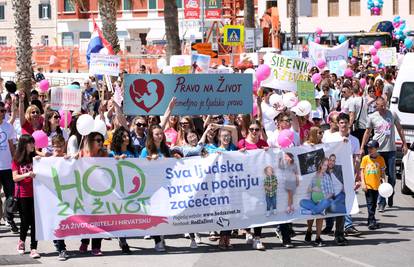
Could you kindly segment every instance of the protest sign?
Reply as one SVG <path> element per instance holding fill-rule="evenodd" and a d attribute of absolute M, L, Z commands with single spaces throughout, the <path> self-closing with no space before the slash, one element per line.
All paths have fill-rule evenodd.
<path fill-rule="evenodd" d="M 93 74 L 94 75 L 103 75 L 118 76 L 120 72 L 120 58 L 119 56 L 111 55 L 107 55 L 95 53 L 91 54 L 89 69 L 89 73 Z"/>
<path fill-rule="evenodd" d="M 207 55 L 201 54 L 192 54 L 191 57 L 191 59 L 192 73 L 207 73 L 210 65 L 211 57 Z"/>
<path fill-rule="evenodd" d="M 272 70 L 271 77 L 266 80 L 262 82 L 262 86 L 270 87 L 270 88 L 293 91 L 296 91 L 297 82 L 298 80 L 305 81 L 309 80 L 308 74 L 308 70 L 309 62 L 303 59 L 297 58 L 292 58 L 277 54 L 268 53 L 263 56 L 265 64 L 269 66 Z"/>
<path fill-rule="evenodd" d="M 326 47 L 321 45 L 314 42 L 309 42 L 309 56 L 312 60 L 313 64 L 316 65 L 316 62 L 320 59 L 324 59 L 328 64 L 330 61 L 343 60 L 347 60 L 348 56 L 348 52 L 349 42 L 348 40 L 343 43 L 339 45 L 332 47 Z"/>
<path fill-rule="evenodd" d="M 300 101 L 305 100 L 306 100 L 310 102 L 312 106 L 312 110 L 316 110 L 315 93 L 315 87 L 313 83 L 308 81 L 297 81 L 297 94 Z"/>
<path fill-rule="evenodd" d="M 200 1 L 198 0 L 184 0 L 184 18 L 187 19 L 199 19 L 200 17 Z"/>
<path fill-rule="evenodd" d="M 52 109 L 57 110 L 66 110 L 79 111 L 81 110 L 82 94 L 81 90 L 79 89 L 75 89 L 71 87 L 55 87 L 51 88 L 51 97 L 50 104 Z"/>
<path fill-rule="evenodd" d="M 385 66 L 395 66 L 398 64 L 396 47 L 390 47 L 388 48 L 382 48 L 377 51 L 377 55 L 380 59 L 381 64 L 382 64 Z"/>
<path fill-rule="evenodd" d="M 285 50 L 281 52 L 281 55 L 293 58 L 300 58 L 299 53 L 299 51 L 295 50 Z"/>
<path fill-rule="evenodd" d="M 178 100 L 172 113 L 177 115 L 216 114 L 251 113 L 253 108 L 251 93 L 252 95 L 252 76 L 247 74 L 208 74 L 164 75 L 160 74 L 152 75 L 144 75 L 135 74 L 131 75 L 125 75 L 124 113 L 130 115 L 163 115 L 170 101 L 174 95 Z"/>
<path fill-rule="evenodd" d="M 343 76 L 347 67 L 347 62 L 344 60 L 334 60 L 336 61 L 331 61 L 328 63 L 329 69 L 331 73 L 334 73 L 338 76 Z"/>
<path fill-rule="evenodd" d="M 324 216 L 336 216 L 358 212 L 355 194 L 351 147 L 350 143 L 340 142 L 322 145 L 295 147 L 284 150 L 275 149 L 246 151 L 245 153 L 235 152 L 214 153 L 206 157 L 193 157 L 180 159 L 166 158 L 150 161 L 143 159 L 116 160 L 112 158 L 86 158 L 67 160 L 63 158 L 47 157 L 34 161 L 35 180 L 33 178 L 36 230 L 36 240 L 49 240 L 79 238 L 120 237 L 152 235 L 161 235 L 228 230 L 278 224 L 299 219 L 305 220 Z M 319 186 L 318 197 L 326 198 L 323 209 L 316 212 L 316 205 L 309 190 Z M 333 175 L 323 175 L 326 171 L 326 158 L 332 155 L 337 156 Z M 288 196 L 286 188 L 294 184 L 293 197 L 294 212 L 287 214 Z M 321 183 L 320 179 L 327 179 L 324 184 L 330 184 L 335 197 L 330 198 Z M 292 166 L 286 167 L 287 162 L 286 157 L 292 157 Z M 324 166 L 321 173 L 316 173 L 320 166 Z"/>
<path fill-rule="evenodd" d="M 245 28 L 245 35 L 244 48 L 247 50 L 256 48 L 255 47 L 255 28 Z"/>
<path fill-rule="evenodd" d="M 172 67 L 172 74 L 190 74 L 191 72 L 191 66 L 175 66 L 177 67 Z"/>

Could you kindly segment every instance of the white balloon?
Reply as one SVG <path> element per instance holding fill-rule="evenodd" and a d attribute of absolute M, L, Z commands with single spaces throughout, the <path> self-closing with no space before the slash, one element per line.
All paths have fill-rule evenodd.
<path fill-rule="evenodd" d="M 94 123 L 94 121 L 93 117 L 87 114 L 82 114 L 78 119 L 76 125 L 78 131 L 81 135 L 85 136 L 92 132 Z"/>
<path fill-rule="evenodd" d="M 392 188 L 391 184 L 387 183 L 382 183 L 379 187 L 378 189 L 379 193 L 379 195 L 385 198 L 386 198 L 390 197 L 393 193 L 393 186 Z"/>
<path fill-rule="evenodd" d="M 101 120 L 95 120 L 94 122 L 94 126 L 92 132 L 97 132 L 103 135 L 104 137 L 106 134 L 107 130 L 105 122 Z"/>

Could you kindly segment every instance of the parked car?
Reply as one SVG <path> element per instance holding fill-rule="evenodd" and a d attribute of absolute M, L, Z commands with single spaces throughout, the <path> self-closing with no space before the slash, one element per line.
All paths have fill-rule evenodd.
<path fill-rule="evenodd" d="M 401 192 L 404 194 L 413 195 L 414 193 L 414 144 L 412 144 L 409 149 L 407 154 L 402 158 L 401 183 Z"/>

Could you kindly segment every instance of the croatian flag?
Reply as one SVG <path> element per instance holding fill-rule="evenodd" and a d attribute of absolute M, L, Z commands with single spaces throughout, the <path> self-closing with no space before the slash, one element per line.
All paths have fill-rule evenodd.
<path fill-rule="evenodd" d="M 114 54 L 113 49 L 109 42 L 105 39 L 101 30 L 97 24 L 96 23 L 94 17 L 93 20 L 94 30 L 93 32 L 90 39 L 87 50 L 86 56 L 88 65 L 89 65 L 90 61 L 91 53 L 100 53 L 104 52 L 104 54 L 108 54 L 112 55 Z M 100 51 L 105 48 L 106 48 L 107 52 L 105 51 Z"/>

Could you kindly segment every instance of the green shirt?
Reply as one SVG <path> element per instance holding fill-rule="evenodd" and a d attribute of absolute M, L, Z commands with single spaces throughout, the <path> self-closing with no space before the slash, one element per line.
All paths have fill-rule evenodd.
<path fill-rule="evenodd" d="M 264 182 L 266 196 L 271 197 L 275 196 L 276 195 L 277 187 L 278 184 L 276 176 L 272 175 L 270 176 L 266 176 Z M 270 190 L 267 188 L 271 187 L 271 189 Z"/>

